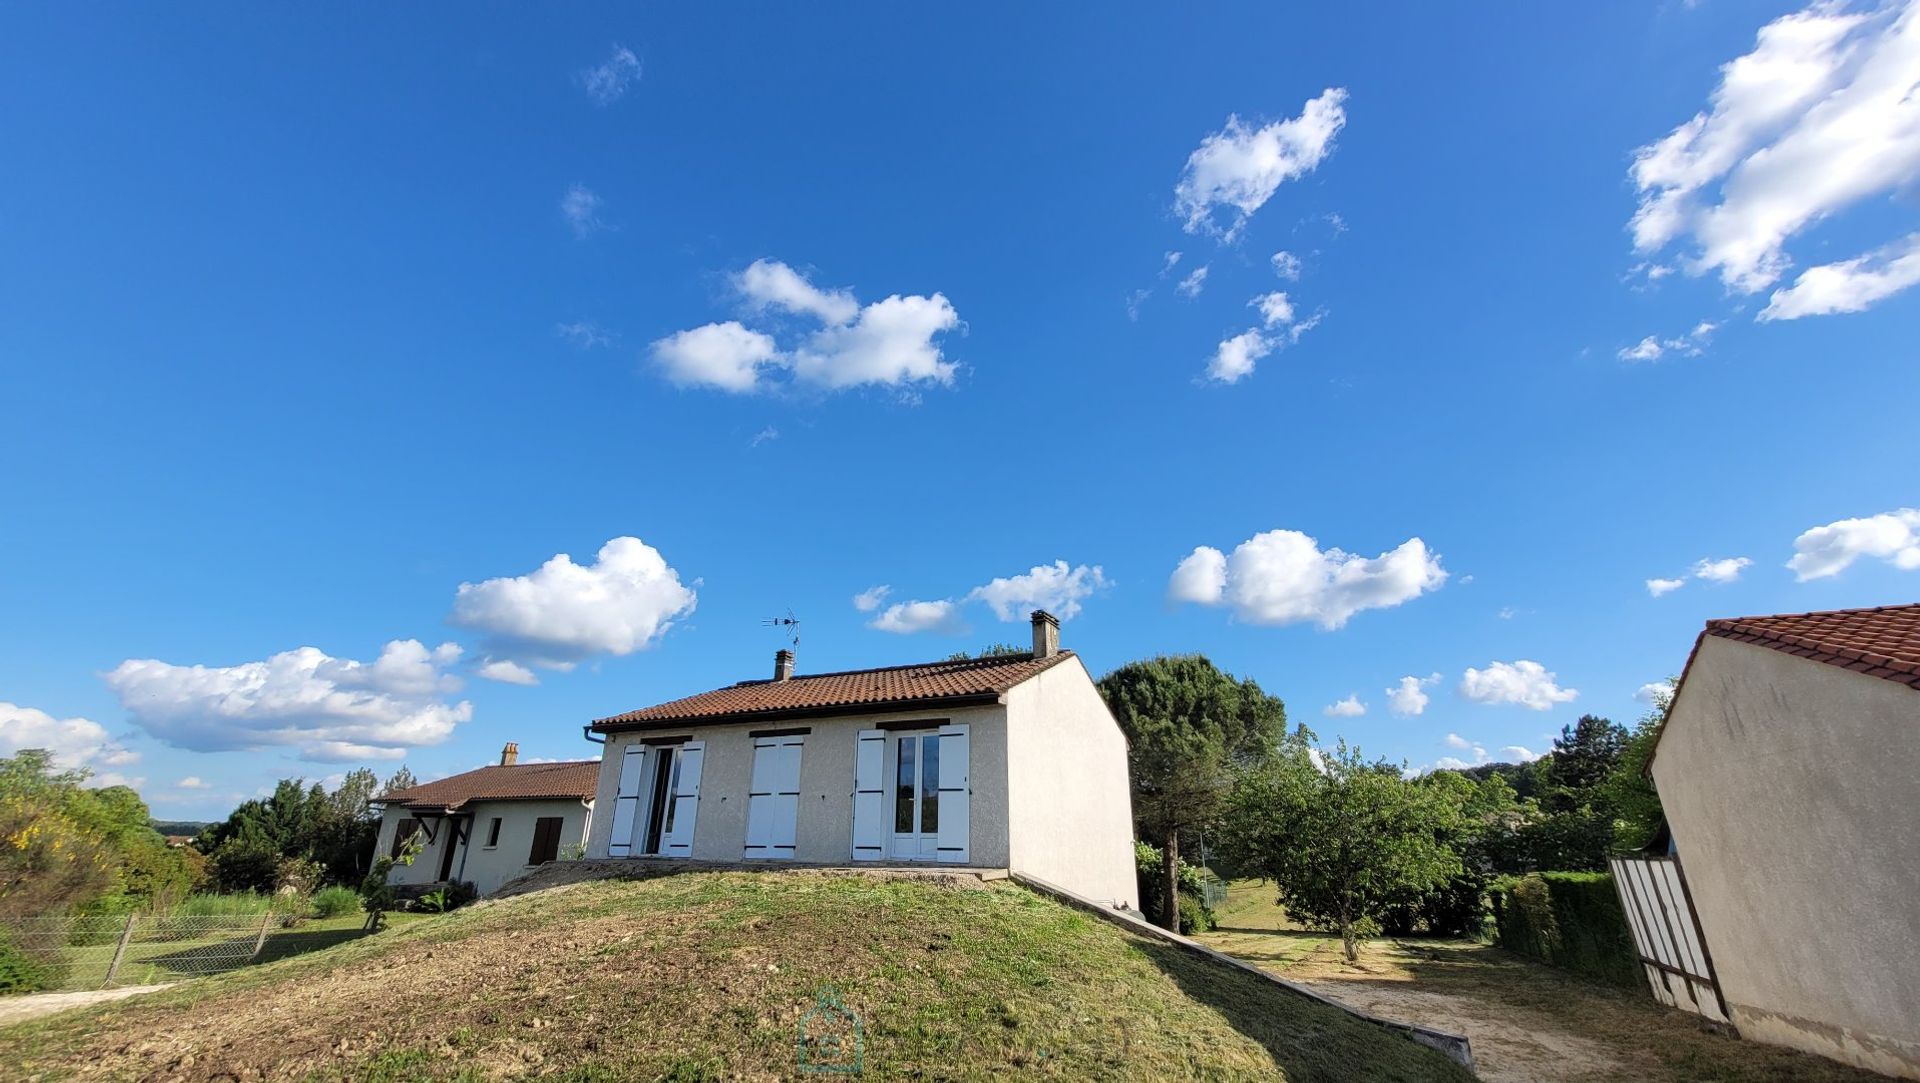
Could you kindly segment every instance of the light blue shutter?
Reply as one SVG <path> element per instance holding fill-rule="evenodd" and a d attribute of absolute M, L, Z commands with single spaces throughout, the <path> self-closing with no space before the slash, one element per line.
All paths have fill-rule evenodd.
<path fill-rule="evenodd" d="M 680 746 L 680 764 L 678 770 L 678 784 L 671 798 L 674 804 L 672 836 L 663 841 L 662 851 L 665 856 L 689 857 L 694 836 L 704 752 L 704 741 L 691 741 Z"/>
<path fill-rule="evenodd" d="M 884 773 L 886 734 L 877 729 L 857 733 L 853 803 L 852 858 L 861 861 L 877 861 L 884 858 L 887 827 L 887 809 Z"/>
<path fill-rule="evenodd" d="M 969 862 L 970 828 L 970 742 L 968 726 L 964 723 L 941 726 L 938 732 L 939 752 L 937 859 L 944 862 L 963 863 Z"/>
<path fill-rule="evenodd" d="M 617 793 L 615 800 L 609 842 L 609 857 L 627 857 L 632 855 L 632 841 L 636 828 L 635 821 L 639 803 L 639 793 L 646 746 L 637 742 L 626 745 L 622 756 Z"/>

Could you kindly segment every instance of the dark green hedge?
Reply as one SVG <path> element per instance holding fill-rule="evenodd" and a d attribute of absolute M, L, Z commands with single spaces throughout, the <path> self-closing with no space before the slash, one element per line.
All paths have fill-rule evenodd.
<path fill-rule="evenodd" d="M 1611 874 L 1594 872 L 1548 872 L 1501 878 L 1489 886 L 1499 946 L 1612 985 L 1638 989 L 1645 981 Z"/>

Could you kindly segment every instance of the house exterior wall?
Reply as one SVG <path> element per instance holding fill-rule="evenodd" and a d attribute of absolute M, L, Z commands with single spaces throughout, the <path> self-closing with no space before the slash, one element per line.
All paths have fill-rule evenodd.
<path fill-rule="evenodd" d="M 1075 656 L 1012 688 L 1007 695 L 1008 727 L 1009 867 L 1104 903 L 1138 909 L 1126 740 L 1080 660 Z"/>
<path fill-rule="evenodd" d="M 470 836 L 466 843 L 455 845 L 450 880 L 471 882 L 480 896 L 490 894 L 506 882 L 532 869 L 526 862 L 530 854 L 536 822 L 540 817 L 561 817 L 563 821 L 559 844 L 563 853 L 568 845 L 584 842 L 592 818 L 591 808 L 578 799 L 475 802 L 462 810 L 461 817 L 472 816 L 465 826 Z M 389 853 L 400 820 L 411 817 L 419 818 L 435 831 L 435 841 L 428 843 L 411 866 L 394 865 L 387 881 L 398 886 L 436 883 L 445 848 L 452 843 L 449 820 L 421 817 L 395 805 L 384 810 L 374 853 L 376 859 Z M 485 845 L 491 818 L 502 818 L 502 829 L 497 847 L 489 848 Z"/>
<path fill-rule="evenodd" d="M 997 705 L 954 710 L 906 711 L 835 717 L 686 727 L 609 735 L 604 749 L 595 806 L 608 811 L 595 819 L 588 841 L 589 857 L 608 857 L 620 766 L 627 746 L 653 738 L 685 736 L 706 742 L 691 857 L 700 861 L 740 861 L 744 856 L 754 731 L 809 728 L 801 755 L 800 790 L 794 861 L 839 864 L 852 861 L 852 801 L 857 733 L 886 724 L 915 721 L 932 730 L 945 721 L 969 725 L 971 798 L 969 834 L 969 865 L 1004 868 L 1008 863 L 1006 709 Z"/>
<path fill-rule="evenodd" d="M 1702 643 L 1657 749 L 1652 771 L 1732 1020 L 1744 1037 L 1807 1050 L 1886 1074 L 1920 1080 L 1920 842 L 1920 694 L 1908 686 L 1710 635 Z"/>

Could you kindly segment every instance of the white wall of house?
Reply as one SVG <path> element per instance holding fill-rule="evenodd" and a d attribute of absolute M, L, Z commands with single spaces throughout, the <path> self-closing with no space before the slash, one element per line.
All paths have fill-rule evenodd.
<path fill-rule="evenodd" d="M 1126 740 L 1077 655 L 1012 688 L 1007 694 L 1008 729 L 1009 867 L 1100 901 L 1138 908 Z"/>
<path fill-rule="evenodd" d="M 1814 1052 L 1887 1074 L 1920 1080 L 1920 826 L 1920 691 L 1760 646 L 1708 635 L 1702 643 L 1658 747 L 1652 770 L 1732 1019 L 1742 1036 Z"/>
<path fill-rule="evenodd" d="M 1008 861 L 1006 735 L 1006 709 L 998 705 L 956 710 L 905 711 L 837 717 L 689 727 L 610 735 L 605 747 L 595 804 L 604 812 L 595 818 L 588 844 L 589 857 L 608 857 L 622 761 L 627 747 L 651 739 L 685 736 L 705 742 L 700 791 L 691 856 L 698 861 L 740 861 L 745 855 L 748 805 L 754 749 L 753 731 L 809 728 L 801 755 L 799 804 L 794 861 L 836 864 L 852 862 L 854 776 L 857 734 L 889 724 L 914 722 L 932 730 L 945 721 L 969 726 L 971 769 L 970 866 L 1006 867 Z"/>
<path fill-rule="evenodd" d="M 528 862 L 538 819 L 545 817 L 563 818 L 558 847 L 564 855 L 567 846 L 584 842 L 592 820 L 591 809 L 579 799 L 525 800 L 470 803 L 461 814 L 472 813 L 467 843 L 456 844 L 448 879 L 472 882 L 480 895 L 490 894 L 506 882 L 532 869 Z M 435 840 L 427 844 L 411 866 L 395 865 L 387 880 L 395 885 L 436 883 L 444 854 L 452 835 L 448 820 L 423 817 L 396 806 L 389 806 L 383 814 L 374 857 L 390 854 L 397 825 L 407 817 L 420 818 L 435 831 Z M 501 819 L 500 839 L 493 847 L 487 846 L 490 824 L 495 816 Z"/>

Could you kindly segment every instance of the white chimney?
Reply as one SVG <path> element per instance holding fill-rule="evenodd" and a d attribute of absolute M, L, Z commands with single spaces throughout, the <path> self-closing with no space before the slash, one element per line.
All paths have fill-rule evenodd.
<path fill-rule="evenodd" d="M 500 766 L 513 766 L 517 764 L 518 752 L 517 742 L 508 742 L 504 745 L 501 755 Z"/>
<path fill-rule="evenodd" d="M 1053 615 L 1044 610 L 1035 609 L 1031 614 L 1032 628 L 1032 654 L 1035 659 L 1051 658 L 1059 652 L 1059 622 Z"/>
<path fill-rule="evenodd" d="M 793 674 L 795 658 L 794 654 L 791 650 L 781 649 L 776 654 L 774 680 L 783 682 L 791 679 Z"/>

